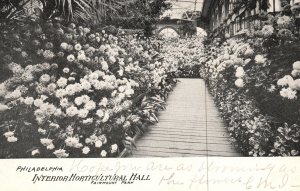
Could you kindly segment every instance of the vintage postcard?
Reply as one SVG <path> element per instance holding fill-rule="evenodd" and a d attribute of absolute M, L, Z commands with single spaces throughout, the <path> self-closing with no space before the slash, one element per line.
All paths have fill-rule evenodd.
<path fill-rule="evenodd" d="M 211 191 L 228 190 L 258 190 L 295 191 L 300 190 L 299 176 L 300 132 L 300 0 L 13 0 L 1 0 L 0 5 L 0 163 L 0 190 L 10 191 L 67 189 L 78 190 L 118 190 L 122 189 L 139 190 L 207 190 Z"/>

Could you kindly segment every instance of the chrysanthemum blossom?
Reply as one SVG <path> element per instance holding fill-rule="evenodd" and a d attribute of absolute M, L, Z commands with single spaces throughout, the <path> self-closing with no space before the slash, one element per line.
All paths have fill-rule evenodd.
<path fill-rule="evenodd" d="M 81 98 L 82 98 L 82 102 L 85 103 L 89 102 L 90 101 L 90 97 L 87 95 L 82 95 Z"/>
<path fill-rule="evenodd" d="M 17 89 L 12 92 L 8 93 L 5 97 L 5 99 L 11 100 L 9 99 L 14 100 L 20 98 L 22 95 L 21 91 Z"/>
<path fill-rule="evenodd" d="M 0 112 L 2 112 L 8 110 L 9 108 L 7 105 L 3 104 L 0 103 Z"/>
<path fill-rule="evenodd" d="M 294 156 L 298 155 L 299 151 L 295 150 L 291 150 L 291 155 Z"/>
<path fill-rule="evenodd" d="M 236 69 L 236 74 L 234 75 L 238 78 L 242 78 L 245 74 L 243 67 L 239 67 Z"/>
<path fill-rule="evenodd" d="M 78 117 L 82 118 L 86 118 L 88 115 L 89 114 L 89 110 L 87 109 L 80 109 L 78 112 Z"/>
<path fill-rule="evenodd" d="M 56 84 L 57 82 L 58 87 L 61 87 L 62 88 L 66 86 L 68 81 L 66 78 L 62 77 L 61 77 L 57 80 Z"/>
<path fill-rule="evenodd" d="M 7 138 L 7 141 L 10 142 L 15 142 L 19 139 L 18 138 L 14 136 L 11 136 Z"/>
<path fill-rule="evenodd" d="M 71 96 L 75 94 L 76 93 L 76 89 L 74 85 L 75 84 L 68 84 L 70 85 L 66 86 L 65 90 L 67 95 L 70 95 Z"/>
<path fill-rule="evenodd" d="M 98 109 L 96 113 L 98 117 L 102 118 L 104 115 L 104 114 L 103 110 L 99 109 L 99 111 Z"/>
<path fill-rule="evenodd" d="M 90 29 L 88 28 L 83 28 L 83 32 L 86 34 L 90 32 Z"/>
<path fill-rule="evenodd" d="M 105 96 L 103 99 L 102 97 L 101 103 L 100 101 L 99 106 L 103 106 L 106 107 L 108 103 L 108 100 Z"/>
<path fill-rule="evenodd" d="M 72 117 L 78 114 L 78 110 L 77 107 L 72 106 L 66 109 L 66 114 L 70 117 Z"/>
<path fill-rule="evenodd" d="M 38 129 L 38 133 L 43 134 L 41 135 L 45 135 L 47 131 L 45 129 L 39 128 Z"/>
<path fill-rule="evenodd" d="M 113 144 L 112 146 L 111 144 L 111 153 L 113 153 L 117 152 L 118 148 L 118 145 L 117 144 Z"/>
<path fill-rule="evenodd" d="M 74 101 L 77 106 L 79 106 L 83 104 L 83 100 L 82 97 L 76 97 Z"/>
<path fill-rule="evenodd" d="M 97 140 L 95 143 L 95 147 L 97 148 L 101 148 L 102 146 L 102 141 L 101 140 Z"/>
<path fill-rule="evenodd" d="M 63 43 L 62 42 L 60 46 L 63 50 L 67 50 L 68 46 L 68 44 L 64 42 Z"/>
<path fill-rule="evenodd" d="M 243 79 L 238 79 L 235 81 L 235 85 L 240 88 L 244 87 L 245 84 L 244 83 Z"/>
<path fill-rule="evenodd" d="M 103 123 L 107 122 L 109 120 L 110 116 L 108 111 L 106 111 L 102 120 Z"/>
<path fill-rule="evenodd" d="M 24 104 L 28 105 L 32 105 L 34 101 L 34 98 L 32 97 L 26 97 L 23 101 Z"/>
<path fill-rule="evenodd" d="M 75 56 L 73 55 L 68 55 L 67 58 L 68 61 L 71 62 L 75 61 Z"/>
<path fill-rule="evenodd" d="M 289 75 L 285 75 L 285 76 L 277 81 L 277 85 L 280 86 L 286 86 L 288 85 L 293 81 L 295 80 Z"/>
<path fill-rule="evenodd" d="M 125 91 L 125 87 L 123 86 L 119 86 L 118 89 L 118 91 L 122 93 L 123 92 Z"/>
<path fill-rule="evenodd" d="M 7 89 L 4 83 L 1 83 L 0 86 L 0 97 L 5 96 L 7 92 Z"/>
<path fill-rule="evenodd" d="M 265 63 L 267 59 L 262 55 L 256 55 L 255 58 L 255 62 L 258 64 L 264 64 Z"/>
<path fill-rule="evenodd" d="M 291 22 L 291 18 L 289 16 L 283 15 L 285 16 L 278 17 L 277 21 L 278 27 L 285 28 L 289 26 Z"/>
<path fill-rule="evenodd" d="M 52 59 L 53 57 L 54 59 L 55 54 L 50 50 L 45 50 L 43 53 L 44 58 L 48 60 Z"/>
<path fill-rule="evenodd" d="M 107 156 L 107 152 L 104 150 L 102 150 L 100 154 L 102 158 L 103 157 L 106 157 Z"/>
<path fill-rule="evenodd" d="M 254 50 L 252 48 L 248 47 L 245 52 L 244 55 L 248 57 L 252 56 L 254 54 Z"/>
<path fill-rule="evenodd" d="M 298 93 L 294 90 L 293 91 L 290 87 L 288 88 L 282 88 L 281 92 L 280 90 L 280 95 L 284 98 L 291 99 L 295 99 L 297 98 L 296 94 Z"/>
<path fill-rule="evenodd" d="M 55 147 L 55 145 L 54 144 L 50 144 L 46 147 L 48 151 L 49 150 L 53 150 Z"/>
<path fill-rule="evenodd" d="M 88 154 L 90 152 L 90 148 L 86 146 L 82 149 L 82 153 L 84 154 Z"/>
<path fill-rule="evenodd" d="M 124 92 L 126 96 L 130 96 L 129 97 L 133 94 L 134 94 L 134 91 L 131 87 L 130 89 L 126 89 L 126 91 Z"/>
<path fill-rule="evenodd" d="M 83 124 L 88 125 L 93 123 L 93 118 L 86 118 L 88 119 L 84 119 L 82 122 Z"/>
<path fill-rule="evenodd" d="M 90 101 L 86 103 L 84 107 L 85 109 L 90 110 L 94 110 L 96 107 L 96 103 L 94 101 Z"/>
<path fill-rule="evenodd" d="M 270 92 L 274 92 L 276 90 L 276 86 L 272 84 L 268 90 Z"/>
<path fill-rule="evenodd" d="M 94 72 L 90 74 L 89 77 L 89 81 L 91 81 L 98 80 L 99 76 L 96 72 Z"/>
<path fill-rule="evenodd" d="M 53 152 L 53 153 L 56 157 L 61 158 L 65 158 L 69 156 L 69 154 L 65 152 L 67 151 L 63 149 L 59 149 Z"/>
<path fill-rule="evenodd" d="M 75 137 L 69 137 L 65 140 L 66 146 L 70 147 L 77 148 L 81 147 L 81 144 L 79 142 L 79 138 Z"/>
<path fill-rule="evenodd" d="M 109 69 L 108 65 L 106 61 L 102 61 L 104 62 L 101 62 L 102 68 L 102 70 L 107 71 Z"/>
<path fill-rule="evenodd" d="M 83 89 L 86 90 L 92 89 L 91 88 L 91 83 L 89 81 L 85 80 L 81 80 L 81 84 Z"/>
<path fill-rule="evenodd" d="M 293 63 L 293 69 L 296 70 L 300 70 L 300 61 L 297 61 Z"/>
<path fill-rule="evenodd" d="M 266 25 L 261 29 L 263 30 L 261 30 L 264 36 L 267 37 L 271 36 L 274 32 L 274 29 L 272 25 Z"/>
<path fill-rule="evenodd" d="M 56 109 L 53 115 L 57 117 L 60 117 L 65 116 L 65 115 L 60 108 L 58 109 Z"/>
<path fill-rule="evenodd" d="M 81 50 L 82 46 L 80 44 L 76 44 L 74 47 L 74 49 L 78 51 Z"/>
<path fill-rule="evenodd" d="M 68 107 L 69 103 L 69 102 L 67 98 L 64 98 L 60 100 L 60 106 L 64 108 Z"/>
<path fill-rule="evenodd" d="M 86 55 L 84 54 L 78 54 L 77 59 L 81 61 L 85 61 L 86 59 Z"/>
<path fill-rule="evenodd" d="M 45 138 L 41 138 L 40 141 L 43 146 L 47 146 L 51 144 L 52 144 L 53 140 L 51 139 Z"/>
<path fill-rule="evenodd" d="M 294 79 L 294 84 L 293 85 L 295 86 L 291 87 L 293 86 L 288 86 L 291 88 L 295 90 L 300 91 L 300 79 L 296 79 L 295 81 Z"/>
<path fill-rule="evenodd" d="M 55 83 L 51 83 L 49 84 L 48 84 L 47 88 L 50 93 L 56 92 L 55 91 L 56 87 L 57 87 Z"/>
<path fill-rule="evenodd" d="M 63 71 L 65 73 L 69 73 L 70 71 L 70 69 L 68 68 L 64 68 Z"/>
<path fill-rule="evenodd" d="M 61 98 L 63 98 L 66 94 L 67 96 L 66 90 L 64 89 L 58 89 L 58 91 L 57 89 L 55 93 L 56 97 Z"/>
<path fill-rule="evenodd" d="M 3 134 L 6 138 L 13 136 L 14 136 L 14 132 L 13 131 L 9 131 Z"/>
<path fill-rule="evenodd" d="M 55 105 L 47 103 L 45 103 L 41 105 L 40 109 L 44 112 L 46 116 L 51 116 L 53 113 L 54 115 L 54 113 L 57 108 L 56 109 Z"/>
<path fill-rule="evenodd" d="M 40 154 L 40 153 L 39 149 L 34 149 L 33 151 L 32 149 L 31 155 L 34 156 Z"/>

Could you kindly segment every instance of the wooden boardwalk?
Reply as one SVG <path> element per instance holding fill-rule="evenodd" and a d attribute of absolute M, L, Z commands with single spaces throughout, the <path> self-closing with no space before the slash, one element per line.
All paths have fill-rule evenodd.
<path fill-rule="evenodd" d="M 206 88 L 205 83 L 202 79 L 179 79 L 180 81 L 170 95 L 167 101 L 167 109 L 160 112 L 158 123 L 150 127 L 150 130 L 143 134 L 141 138 L 136 141 L 137 149 L 132 151 L 131 157 L 186 157 L 209 156 L 240 156 L 240 154 L 236 152 L 230 142 L 229 137 L 224 127 L 222 120 L 214 103 Z"/>

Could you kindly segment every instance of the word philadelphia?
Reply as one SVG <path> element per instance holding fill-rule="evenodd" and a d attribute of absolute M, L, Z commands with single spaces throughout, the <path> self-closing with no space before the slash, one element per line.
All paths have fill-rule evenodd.
<path fill-rule="evenodd" d="M 58 171 L 62 172 L 63 170 L 63 168 L 61 167 L 56 166 L 54 167 L 34 167 L 22 166 L 18 166 L 16 170 L 18 172 L 40 172 L 38 171 L 51 172 Z"/>
<path fill-rule="evenodd" d="M 125 183 L 123 184 L 133 183 L 133 181 L 141 180 L 140 181 L 150 180 L 150 175 L 141 175 L 137 173 L 133 173 L 129 176 L 123 175 L 115 175 L 117 174 L 110 175 L 106 175 L 102 174 L 98 175 L 79 175 L 75 173 L 74 173 L 70 175 L 61 176 L 57 175 L 43 175 L 35 174 L 32 180 L 33 183 L 40 182 L 48 181 L 55 182 L 65 182 L 69 181 L 86 182 L 91 182 L 91 184 L 115 184 L 118 182 Z"/>

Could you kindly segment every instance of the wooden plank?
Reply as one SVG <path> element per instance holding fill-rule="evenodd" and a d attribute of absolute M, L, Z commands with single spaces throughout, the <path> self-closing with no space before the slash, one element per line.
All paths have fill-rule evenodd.
<path fill-rule="evenodd" d="M 164 156 L 160 156 L 162 155 L 160 153 L 156 153 L 142 152 L 140 153 L 136 153 L 133 157 L 133 155 L 130 157 L 140 158 L 144 158 L 148 157 L 146 158 L 160 157 L 173 157 L 168 155 Z M 210 157 L 238 157 L 241 155 L 231 154 L 226 154 L 211 152 L 209 152 L 205 154 L 200 154 L 195 157 L 207 157 L 207 156 Z M 188 155 L 178 156 L 178 155 L 174 157 L 194 157 L 196 156 L 194 155 Z"/>
<path fill-rule="evenodd" d="M 150 135 L 148 136 L 169 136 L 167 135 L 174 136 L 191 137 L 196 138 L 194 139 L 199 138 L 201 138 L 202 137 L 206 139 L 221 139 L 228 138 L 228 137 L 224 135 L 225 136 L 220 136 L 212 134 L 210 135 L 202 134 L 202 136 L 198 134 L 185 134 L 178 132 L 170 132 L 172 133 L 166 132 L 152 132 L 150 129 L 151 132 L 145 133 Z"/>
<path fill-rule="evenodd" d="M 199 151 L 193 150 L 182 149 L 172 148 L 161 148 L 146 147 L 148 148 L 143 148 L 138 151 L 141 152 L 149 152 L 153 154 L 154 153 L 162 153 L 160 152 L 175 154 L 179 154 L 179 155 L 183 153 L 184 154 L 196 155 L 200 155 L 204 156 L 212 154 L 212 155 L 225 156 L 237 156 L 237 154 L 235 153 L 226 152 L 222 151 L 218 151 L 204 150 L 201 151 L 200 149 Z"/>
<path fill-rule="evenodd" d="M 232 146 L 233 145 L 228 144 L 214 143 L 202 142 L 204 143 L 199 142 L 195 142 L 191 141 L 187 142 L 183 141 L 178 141 L 160 140 L 159 141 L 157 140 L 154 141 L 152 140 L 145 139 L 139 143 L 140 145 L 147 146 L 157 147 L 163 145 L 167 147 L 184 148 L 188 148 L 186 147 L 193 148 L 197 148 L 201 150 L 207 149 L 209 150 L 216 151 L 235 152 Z M 138 149 L 138 144 L 137 147 Z"/>
<path fill-rule="evenodd" d="M 177 131 L 181 132 L 179 131 L 192 132 L 197 132 L 195 133 L 200 132 L 198 133 L 207 132 L 211 132 L 226 133 L 226 130 L 224 129 L 210 128 L 206 129 L 204 128 L 200 128 L 204 125 L 200 125 L 190 129 L 191 128 L 183 128 L 185 129 L 181 128 L 185 126 L 169 126 L 173 131 Z M 167 127 L 165 126 L 158 126 L 152 129 L 155 130 L 165 130 L 169 131 L 168 126 Z"/>
<path fill-rule="evenodd" d="M 185 138 L 184 139 L 180 138 L 175 139 L 172 137 L 167 138 L 165 137 L 155 137 L 147 138 L 147 137 L 142 140 L 144 141 L 145 140 L 153 141 L 157 141 L 162 142 L 160 141 L 172 143 L 177 142 L 185 144 L 186 143 L 191 143 L 208 144 L 217 144 L 228 145 L 232 144 L 230 142 L 226 142 L 223 140 L 214 140 L 212 139 L 208 141 L 209 140 L 203 139 L 196 139 L 198 140 L 193 139 L 193 140 Z M 146 144 L 145 142 L 144 144 Z"/>
<path fill-rule="evenodd" d="M 169 133 L 164 133 L 164 134 L 162 133 L 152 132 L 147 133 L 150 135 L 152 134 L 156 136 L 154 137 L 165 137 L 184 138 L 202 139 L 208 140 L 212 139 L 216 140 L 225 139 L 226 141 L 230 140 L 229 138 L 224 136 L 222 137 L 218 137 L 213 135 L 209 136 L 205 136 L 193 135 L 185 135 L 178 133 L 179 134 Z"/>
<path fill-rule="evenodd" d="M 183 153 L 185 152 L 177 153 L 158 151 L 160 150 L 156 151 L 138 151 L 138 154 L 141 155 L 149 155 L 157 157 L 190 157 L 194 156 L 192 157 L 199 156 L 207 156 L 207 154 L 205 153 L 199 154 L 201 153 Z"/>
<path fill-rule="evenodd" d="M 181 81 L 170 95 L 167 101 L 167 108 L 158 114 L 159 122 L 160 123 L 150 126 L 148 132 L 144 133 L 142 137 L 137 142 L 137 150 L 133 150 L 133 153 L 132 157 L 180 157 L 203 156 L 241 156 L 233 147 L 232 144 L 219 113 L 213 102 L 212 98 L 209 94 L 203 80 L 199 79 L 179 79 Z"/>
<path fill-rule="evenodd" d="M 215 135 L 221 137 L 226 136 L 227 138 L 227 134 L 226 132 L 214 131 L 194 131 L 182 129 L 181 130 L 177 129 L 171 129 L 171 128 L 170 126 L 170 130 L 164 129 L 157 129 L 159 128 L 155 129 L 151 129 L 151 132 L 163 133 L 164 132 L 169 133 L 173 133 L 175 132 L 181 134 L 188 135 L 193 134 L 201 136 L 202 135 L 206 135 L 204 136 L 211 135 Z"/>
<path fill-rule="evenodd" d="M 237 154 L 233 153 L 229 153 L 223 152 L 225 153 L 210 152 L 196 153 L 184 152 L 176 153 L 172 152 L 156 151 L 152 151 L 146 150 L 148 151 L 139 151 L 137 155 L 140 156 L 149 155 L 147 156 L 158 157 L 201 157 L 208 156 L 215 157 L 213 156 L 226 157 L 234 157 L 238 156 Z"/>
<path fill-rule="evenodd" d="M 147 150 L 156 151 L 158 150 L 163 151 L 163 150 L 171 152 L 170 151 L 177 153 L 181 151 L 192 152 L 196 152 L 201 153 L 201 152 L 205 154 L 205 153 L 212 152 L 221 154 L 225 152 L 223 151 L 215 151 L 207 149 L 206 148 L 201 150 L 196 148 L 192 148 L 188 147 L 184 148 L 184 147 L 179 148 L 173 147 L 167 147 L 163 145 L 161 146 L 156 147 L 154 146 L 140 146 L 140 148 L 136 149 L 139 151 L 143 151 Z M 231 153 L 229 152 L 227 153 L 233 154 L 236 152 Z"/>
<path fill-rule="evenodd" d="M 218 124 L 223 125 L 223 122 L 215 119 L 213 120 L 209 120 L 205 121 L 201 120 L 198 118 L 197 119 L 187 120 L 189 121 L 185 120 L 179 119 L 176 120 L 176 124 L 184 123 L 193 125 L 194 124 L 196 123 L 201 124 L 209 124 L 207 125 L 211 124 L 220 123 Z M 163 120 L 162 121 L 159 117 L 159 123 L 154 125 L 158 125 L 162 123 L 162 122 L 166 122 L 173 123 L 174 125 L 174 120 L 167 119 Z"/>
<path fill-rule="evenodd" d="M 187 135 L 189 136 L 171 135 L 161 135 L 157 134 L 156 136 L 148 137 L 143 138 L 143 140 L 176 140 L 180 141 L 191 140 L 195 140 L 202 143 L 214 143 L 227 144 L 231 144 L 231 140 L 229 138 L 225 137 L 215 137 L 197 136 L 193 136 Z"/>

